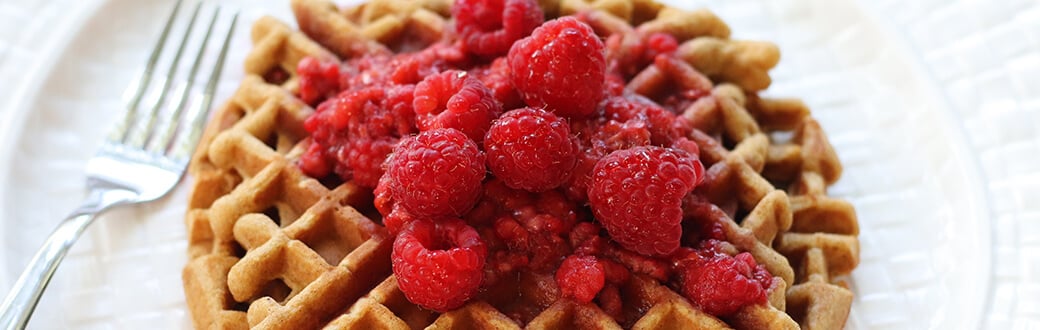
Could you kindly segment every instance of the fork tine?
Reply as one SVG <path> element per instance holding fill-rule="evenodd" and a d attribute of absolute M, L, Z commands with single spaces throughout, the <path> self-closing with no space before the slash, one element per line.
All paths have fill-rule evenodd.
<path fill-rule="evenodd" d="M 168 18 L 158 40 L 152 50 L 147 61 L 145 69 L 128 87 L 126 93 L 133 93 L 127 106 L 127 111 L 122 121 L 119 122 L 109 135 L 108 140 L 112 142 L 124 142 L 127 136 L 132 123 L 136 120 L 137 110 L 141 100 L 150 83 L 160 55 L 166 43 L 166 40 L 178 14 L 184 0 L 178 0 L 175 5 Z"/>
<path fill-rule="evenodd" d="M 128 142 L 143 149 L 154 134 L 154 128 L 157 115 L 162 107 L 169 92 L 170 83 L 176 75 L 179 64 L 187 44 L 191 37 L 202 3 L 197 3 L 178 47 L 165 75 L 161 77 L 159 89 L 159 95 L 151 107 L 143 127 L 135 125 L 131 129 L 137 131 Z"/>
<path fill-rule="evenodd" d="M 220 7 L 216 7 L 213 13 L 196 55 L 188 76 L 186 82 L 178 87 L 177 96 L 175 101 L 174 112 L 171 116 L 166 128 L 163 133 L 156 139 L 150 139 L 147 151 L 155 153 L 162 153 L 168 149 L 176 132 L 181 125 L 181 118 L 190 92 L 194 85 L 195 80 L 214 28 L 220 11 Z"/>
<path fill-rule="evenodd" d="M 170 141 L 170 146 L 166 149 L 170 150 L 167 154 L 179 159 L 187 159 L 197 143 L 201 135 L 203 125 L 208 117 L 212 107 L 212 103 L 218 82 L 222 73 L 231 40 L 240 14 L 236 11 L 224 37 L 220 52 L 203 92 L 202 100 L 197 104 L 195 114 L 189 118 L 185 118 L 185 120 L 191 120 L 190 129 L 185 136 L 184 133 L 176 139 Z"/>

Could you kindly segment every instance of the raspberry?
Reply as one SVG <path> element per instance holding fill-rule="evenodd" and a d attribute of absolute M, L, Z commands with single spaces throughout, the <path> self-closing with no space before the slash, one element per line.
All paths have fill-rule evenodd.
<path fill-rule="evenodd" d="M 503 268 L 514 269 L 520 267 L 537 272 L 553 272 L 562 260 L 573 251 L 566 237 L 579 222 L 587 218 L 580 205 L 567 199 L 562 192 L 551 190 L 540 193 L 533 193 L 509 187 L 498 178 L 493 177 L 485 183 L 483 197 L 478 206 L 464 217 L 472 224 L 480 224 L 489 230 L 483 233 L 495 249 L 507 249 L 499 259 L 504 262 L 523 260 L 523 265 L 513 263 Z"/>
<path fill-rule="evenodd" d="M 583 256 L 571 255 L 564 260 L 555 274 L 555 278 L 563 296 L 570 297 L 581 303 L 590 303 L 604 286 L 605 282 L 604 267 L 592 256 Z"/>
<path fill-rule="evenodd" d="M 376 84 L 386 83 L 390 80 L 391 72 L 395 67 L 390 63 L 396 58 L 387 54 L 366 54 L 359 57 L 355 57 L 345 61 L 342 67 L 339 83 L 341 89 L 347 90 L 367 87 Z"/>
<path fill-rule="evenodd" d="M 543 13 L 535 0 L 456 0 L 452 9 L 452 15 L 456 20 L 455 27 L 465 50 L 479 56 L 491 58 L 503 55 L 508 51 L 514 42 L 528 35 L 543 22 Z"/>
<path fill-rule="evenodd" d="M 409 301 L 432 310 L 443 312 L 460 307 L 476 294 L 483 280 L 485 260 L 487 253 L 486 246 L 475 229 L 464 224 L 461 220 L 455 219 L 436 224 L 425 220 L 414 221 L 395 238 L 392 254 L 392 268 L 399 287 Z"/>
<path fill-rule="evenodd" d="M 679 247 L 681 235 L 682 199 L 696 187 L 703 175 L 703 166 L 695 156 L 681 150 L 650 146 L 632 148 L 614 152 L 600 160 L 594 169 L 588 195 L 591 207 L 595 216 L 604 226 L 612 238 L 624 247 L 648 256 L 662 256 L 670 253 Z"/>
<path fill-rule="evenodd" d="M 414 87 L 405 85 L 377 85 L 345 91 L 319 105 L 316 113 L 305 121 L 304 128 L 310 132 L 312 139 L 319 147 L 310 147 L 301 159 L 300 165 L 306 174 L 320 179 L 332 171 L 344 180 L 352 180 L 360 186 L 368 188 L 375 187 L 383 173 L 382 164 L 397 143 L 400 136 L 408 135 L 415 130 L 413 122 L 412 97 Z"/>
<path fill-rule="evenodd" d="M 438 43 L 416 52 L 400 54 L 394 57 L 386 66 L 391 68 L 389 75 L 390 80 L 396 84 L 415 84 L 421 82 L 425 77 L 449 70 L 454 67 L 464 64 L 465 55 L 455 48 L 442 43 Z"/>
<path fill-rule="evenodd" d="M 568 179 L 577 160 L 578 147 L 576 139 L 570 135 L 569 126 L 565 120 L 547 111 L 531 108 L 523 108 L 507 112 L 493 123 L 484 142 L 489 167 L 492 173 L 512 188 L 538 192 L 555 188 Z"/>
<path fill-rule="evenodd" d="M 309 56 L 302 59 L 297 66 L 297 72 L 300 78 L 299 85 L 299 90 L 300 98 L 306 103 L 313 106 L 324 100 L 333 96 L 340 91 L 339 81 L 340 79 L 340 68 L 335 62 L 324 62 Z"/>
<path fill-rule="evenodd" d="M 761 265 L 757 265 L 751 255 L 747 252 L 741 253 L 734 257 L 709 251 L 692 255 L 679 261 L 677 265 L 677 277 L 682 294 L 692 301 L 703 310 L 710 314 L 722 317 L 733 314 L 746 305 L 767 303 L 766 291 L 771 285 L 771 275 Z"/>
<path fill-rule="evenodd" d="M 524 106 L 523 101 L 510 80 L 510 70 L 507 57 L 498 57 L 489 66 L 475 68 L 471 72 L 479 79 L 491 90 L 495 97 L 502 105 L 502 109 L 514 109 Z"/>
<path fill-rule="evenodd" d="M 400 230 L 415 219 L 410 213 L 400 207 L 393 198 L 390 188 L 390 180 L 389 175 L 383 175 L 380 179 L 376 187 L 373 192 L 374 198 L 373 203 L 377 210 L 382 216 L 382 223 L 386 228 L 389 233 L 393 236 L 398 234 Z"/>
<path fill-rule="evenodd" d="M 481 183 L 485 176 L 485 157 L 475 143 L 458 130 L 447 128 L 426 131 L 401 141 L 395 149 L 387 164 L 387 173 L 390 177 L 390 190 L 396 202 L 414 215 L 420 217 L 449 216 L 461 216 L 474 206 L 481 194 Z"/>
<path fill-rule="evenodd" d="M 627 83 L 627 79 L 641 71 L 649 62 L 643 59 L 646 52 L 646 45 L 640 35 L 628 33 L 624 34 L 619 33 L 610 35 L 605 41 L 605 52 L 608 63 L 608 69 L 622 78 L 622 87 Z"/>
<path fill-rule="evenodd" d="M 417 118 L 417 123 L 420 130 L 429 130 L 439 128 L 454 128 L 460 130 L 475 141 L 482 141 L 493 119 L 499 116 L 501 108 L 491 91 L 480 81 L 463 71 L 452 70 L 427 77 L 415 87 L 413 105 Z"/>
<path fill-rule="evenodd" d="M 396 204 L 392 196 L 390 185 L 391 181 L 389 176 L 384 173 L 380 178 L 376 186 L 373 191 L 373 204 L 378 212 L 385 217 L 391 212 Z"/>
<path fill-rule="evenodd" d="M 383 217 L 382 222 L 390 235 L 395 235 L 401 231 L 401 229 L 408 225 L 409 223 L 414 222 L 415 218 L 409 213 L 399 207 L 394 207 L 391 212 Z"/>
<path fill-rule="evenodd" d="M 667 147 L 672 145 L 674 141 L 688 135 L 691 129 L 685 122 L 678 119 L 676 114 L 659 106 L 652 101 L 639 96 L 628 96 L 624 97 L 610 97 L 604 103 L 604 117 L 620 122 L 637 121 L 645 123 L 650 135 L 650 142 L 654 145 Z"/>
<path fill-rule="evenodd" d="M 500 216 L 495 222 L 493 226 L 496 236 L 504 242 L 512 250 L 523 250 L 528 248 L 529 236 L 530 236 L 529 232 L 520 225 L 513 217 L 507 216 Z"/>
<path fill-rule="evenodd" d="M 607 95 L 612 96 L 619 96 L 625 93 L 626 82 L 625 78 L 620 75 L 616 73 L 607 73 L 605 79 L 605 84 L 604 88 Z"/>
<path fill-rule="evenodd" d="M 330 158 L 326 155 L 324 147 L 322 145 L 312 142 L 301 156 L 299 162 L 299 166 L 306 175 L 316 178 L 323 178 L 329 175 L 332 171 L 332 166 Z"/>
<path fill-rule="evenodd" d="M 340 150 L 346 155 L 340 158 L 341 163 L 345 160 L 352 170 L 353 181 L 359 185 L 365 187 L 375 187 L 383 173 L 382 165 L 387 157 L 393 150 L 398 141 L 396 138 L 357 138 L 347 143 L 347 148 Z"/>
<path fill-rule="evenodd" d="M 614 34 L 608 37 L 605 44 L 610 71 L 628 77 L 635 75 L 654 62 L 655 57 L 661 54 L 673 54 L 678 48 L 678 40 L 669 33 L 656 32 L 648 35 L 644 33 Z"/>
<path fill-rule="evenodd" d="M 566 117 L 585 117 L 595 112 L 597 105 L 604 95 L 606 63 L 604 52 L 604 45 L 589 26 L 572 17 L 563 17 L 546 23 L 534 30 L 531 36 L 516 42 L 509 51 L 508 58 L 512 74 L 512 82 L 528 105 L 549 110 Z"/>
<path fill-rule="evenodd" d="M 597 255 L 603 252 L 606 242 L 605 238 L 599 236 L 600 227 L 594 223 L 590 222 L 581 222 L 574 226 L 568 237 L 571 246 L 575 254 L 588 255 Z"/>
<path fill-rule="evenodd" d="M 592 118 L 572 121 L 572 132 L 579 137 L 579 142 L 583 152 L 579 155 L 577 164 L 569 181 L 563 185 L 569 198 L 579 201 L 587 201 L 588 186 L 591 181 L 593 169 L 600 159 L 611 152 L 639 146 L 650 145 L 651 134 L 645 122 L 636 120 L 621 122 L 614 120 L 605 120 L 601 118 Z"/>

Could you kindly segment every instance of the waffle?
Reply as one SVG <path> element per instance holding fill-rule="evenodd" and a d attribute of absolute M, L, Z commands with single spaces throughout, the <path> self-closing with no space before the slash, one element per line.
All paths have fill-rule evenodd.
<path fill-rule="evenodd" d="M 755 93 L 769 86 L 768 70 L 777 64 L 779 53 L 771 43 L 731 40 L 729 27 L 708 10 L 680 11 L 646 0 L 539 0 L 548 17 L 581 12 L 598 33 L 630 35 L 637 31 L 669 32 L 682 42 L 678 54 L 684 65 L 649 65 L 625 87 L 647 96 L 667 83 L 702 89 L 707 93 L 682 113 L 695 127 L 689 138 L 701 146 L 701 159 L 707 168 L 706 181 L 695 191 L 700 198 L 687 201 L 686 216 L 721 224 L 733 250 L 750 253 L 775 276 L 766 305 L 750 305 L 723 320 L 702 312 L 671 287 L 639 274 L 618 289 L 625 302 L 619 319 L 593 303 L 583 304 L 561 297 L 551 276 L 527 273 L 490 289 L 460 308 L 442 314 L 410 304 L 398 287 L 390 266 L 391 236 L 370 216 L 371 192 L 347 182 L 322 182 L 304 175 L 295 163 L 309 143 L 302 122 L 315 111 L 295 96 L 298 83 L 295 64 L 306 55 L 332 61 L 368 53 L 407 50 L 437 41 L 449 23 L 449 0 L 377 0 L 344 9 L 324 0 L 292 0 L 300 31 L 267 16 L 256 21 L 251 29 L 254 47 L 245 60 L 246 77 L 228 102 L 211 118 L 189 170 L 194 182 L 186 217 L 189 261 L 183 272 L 184 288 L 195 329 L 285 328 L 290 329 L 501 329 L 728 328 L 749 329 L 841 329 L 848 315 L 853 295 L 841 279 L 858 264 L 857 219 L 850 203 L 826 196 L 826 186 L 838 180 L 842 168 L 826 136 L 805 105 L 798 100 L 760 98 Z M 526 314 L 519 320 L 508 315 Z"/>

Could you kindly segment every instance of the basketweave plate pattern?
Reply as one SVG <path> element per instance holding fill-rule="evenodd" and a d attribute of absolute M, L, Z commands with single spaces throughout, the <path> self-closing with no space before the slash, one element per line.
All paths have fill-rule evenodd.
<path fill-rule="evenodd" d="M 1040 329 L 1040 193 L 1040 114 L 1040 4 L 1035 1 L 1012 0 L 995 3 L 972 1 L 915 1 L 912 5 L 901 1 L 885 0 L 865 3 L 865 7 L 900 35 L 910 46 L 917 62 L 928 71 L 930 77 L 946 98 L 950 112 L 969 140 L 968 150 L 975 154 L 985 183 L 985 197 L 992 207 L 994 275 L 984 327 L 995 329 Z"/>
<path fill-rule="evenodd" d="M 1017 5 L 1015 12 L 983 11 L 979 27 L 1003 26 L 1005 14 L 1024 24 L 976 37 L 956 22 L 977 8 L 934 1 L 908 6 L 892 0 L 862 5 L 851 0 L 771 0 L 687 1 L 663 1 L 686 8 L 709 6 L 733 27 L 735 38 L 769 40 L 781 45 L 782 61 L 773 74 L 775 82 L 765 95 L 803 98 L 828 133 L 847 171 L 831 192 L 855 204 L 861 223 L 862 263 L 849 279 L 856 296 L 848 328 L 960 328 L 983 323 L 990 326 L 1023 325 L 1037 317 L 1037 272 L 1027 261 L 1038 259 L 1036 226 L 1038 201 L 1029 188 L 1038 188 L 1036 113 L 1037 69 L 1035 6 Z M 82 15 L 80 28 L 70 28 L 52 61 L 19 96 L 26 100 L 4 115 L 8 127 L 0 170 L 0 219 L 4 219 L 0 242 L 7 251 L 1 269 L 10 282 L 53 227 L 82 197 L 82 166 L 120 109 L 122 89 L 136 73 L 162 23 L 170 1 L 95 0 Z M 187 185 L 182 184 L 172 197 L 158 203 L 109 214 L 88 230 L 59 271 L 29 327 L 45 329 L 189 328 L 179 274 L 186 258 L 183 216 Z M 242 78 L 241 60 L 248 50 L 248 23 L 266 13 L 291 21 L 286 0 L 248 1 L 211 1 L 245 8 L 218 99 L 226 98 Z M 1005 60 L 980 56 L 978 45 L 1014 38 L 1018 31 L 1033 44 L 996 50 Z M 931 41 L 932 33 L 947 39 Z"/>

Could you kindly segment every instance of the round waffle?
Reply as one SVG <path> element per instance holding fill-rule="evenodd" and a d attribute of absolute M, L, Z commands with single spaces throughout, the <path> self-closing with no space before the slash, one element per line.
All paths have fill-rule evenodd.
<path fill-rule="evenodd" d="M 332 62 L 365 54 L 390 52 L 439 39 L 450 24 L 450 0 L 376 0 L 344 9 L 324 0 L 292 0 L 300 32 L 269 16 L 257 20 L 252 27 L 253 49 L 246 58 L 246 76 L 232 98 L 211 118 L 189 171 L 195 179 L 187 216 L 190 260 L 183 272 L 185 293 L 196 328 L 285 328 L 289 329 L 518 328 L 738 328 L 745 329 L 790 328 L 838 329 L 845 325 L 853 295 L 839 279 L 853 270 L 859 261 L 858 224 L 851 204 L 826 196 L 826 186 L 838 180 L 842 168 L 826 136 L 805 105 L 798 100 L 761 98 L 756 93 L 770 85 L 769 70 L 778 63 L 779 51 L 770 43 L 729 39 L 730 28 L 709 10 L 683 11 L 645 0 L 539 0 L 548 18 L 580 12 L 599 35 L 633 35 L 637 32 L 669 32 L 681 43 L 676 55 L 690 66 L 652 64 L 635 75 L 625 88 L 648 96 L 669 83 L 711 91 L 682 113 L 695 129 L 689 138 L 697 143 L 708 174 L 699 189 L 708 198 L 688 201 L 684 215 L 721 224 L 730 244 L 739 251 L 748 252 L 776 278 L 768 292 L 768 304 L 747 306 L 724 320 L 703 312 L 667 285 L 649 277 L 635 276 L 619 289 L 625 305 L 619 320 L 594 303 L 582 304 L 557 295 L 553 277 L 534 273 L 520 274 L 515 282 L 495 286 L 460 308 L 443 314 L 429 311 L 407 301 L 391 272 L 390 253 L 393 240 L 376 221 L 357 210 L 371 209 L 372 193 L 349 182 L 334 185 L 305 176 L 295 163 L 310 142 L 302 122 L 315 111 L 297 97 L 297 63 L 307 55 Z M 523 310 L 531 317 L 514 319 L 517 310 Z"/>

